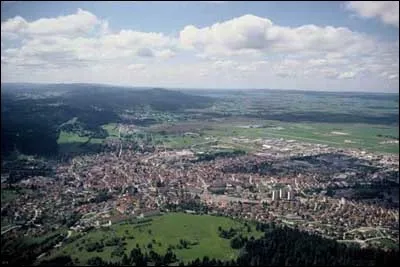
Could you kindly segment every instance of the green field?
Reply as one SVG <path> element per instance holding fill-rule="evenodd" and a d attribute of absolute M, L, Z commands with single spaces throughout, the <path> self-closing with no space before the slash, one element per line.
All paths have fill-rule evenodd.
<path fill-rule="evenodd" d="M 262 122 L 263 128 L 242 128 L 243 124 L 229 124 L 214 126 L 212 130 L 205 131 L 205 134 L 217 137 L 237 137 L 241 136 L 254 139 L 259 138 L 277 138 L 292 139 L 307 142 L 325 144 L 337 147 L 348 147 L 359 148 L 375 152 L 399 153 L 399 143 L 385 144 L 380 143 L 391 139 L 377 135 L 399 137 L 398 127 L 392 126 L 357 124 L 344 124 L 322 123 L 286 123 L 275 121 Z"/>
<path fill-rule="evenodd" d="M 220 143 L 233 146 L 248 151 L 256 149 L 250 146 L 238 144 L 230 141 L 232 137 L 244 137 L 252 139 L 263 138 L 279 138 L 299 140 L 304 142 L 324 144 L 331 146 L 342 148 L 358 148 L 373 152 L 399 153 L 399 143 L 383 143 L 389 141 L 396 142 L 395 138 L 399 138 L 399 131 L 396 126 L 365 124 L 310 123 L 295 123 L 265 120 L 254 122 L 237 121 L 224 122 L 220 124 L 212 124 L 204 123 L 209 129 L 201 131 L 202 136 L 185 136 L 181 134 L 160 134 L 155 132 L 151 133 L 155 144 L 177 149 L 188 148 L 208 148 L 207 143 L 213 143 L 205 137 L 216 137 Z M 76 134 L 62 131 L 59 136 L 58 143 L 62 148 L 61 150 L 81 151 L 83 148 L 79 146 L 86 142 L 93 144 L 98 144 L 102 143 L 104 139 L 90 139 L 87 137 L 81 137 Z M 108 133 L 110 137 L 118 137 L 118 129 L 115 123 L 111 123 L 102 126 Z M 134 134 L 136 140 L 150 137 L 150 129 L 138 134 Z M 260 128 L 245 128 L 243 127 L 250 124 L 257 124 L 263 126 Z"/>
<path fill-rule="evenodd" d="M 119 135 L 118 128 L 115 123 L 108 123 L 110 124 L 103 125 L 102 128 L 107 131 L 108 135 L 114 137 L 118 137 Z"/>
<path fill-rule="evenodd" d="M 198 242 L 198 245 L 191 245 L 186 249 L 172 249 L 178 259 L 186 262 L 192 260 L 206 256 L 210 258 L 225 259 L 233 259 L 238 255 L 238 251 L 231 248 L 229 239 L 224 239 L 218 236 L 218 227 L 228 230 L 231 226 L 244 236 L 249 236 L 259 237 L 263 233 L 255 231 L 255 225 L 248 223 L 250 226 L 250 232 L 244 227 L 244 223 L 227 218 L 207 215 L 193 215 L 181 213 L 169 213 L 164 215 L 152 217 L 152 222 L 141 224 L 114 224 L 109 230 L 101 229 L 91 231 L 82 237 L 70 243 L 63 245 L 63 247 L 54 251 L 47 259 L 62 255 L 71 255 L 73 260 L 78 259 L 81 264 L 85 263 L 90 257 L 99 256 L 106 260 L 117 261 L 121 258 L 111 256 L 112 252 L 117 246 L 105 246 L 102 252 L 87 252 L 84 245 L 92 242 L 109 239 L 115 236 L 120 238 L 125 237 L 125 254 L 129 254 L 132 249 L 138 244 L 142 250 L 149 252 L 148 244 L 151 243 L 154 251 L 158 253 L 166 253 L 169 246 L 177 246 L 181 238 L 190 242 Z"/>
<path fill-rule="evenodd" d="M 81 137 L 77 134 L 63 131 L 61 131 L 59 136 L 58 141 L 57 139 L 58 144 L 69 143 L 84 143 L 88 141 L 89 139 L 89 137 Z"/>
<path fill-rule="evenodd" d="M 169 147 L 174 148 L 189 148 L 193 145 L 197 143 L 200 143 L 206 141 L 203 137 L 195 137 L 185 136 L 171 135 L 164 139 L 161 139 L 164 144 Z"/>
<path fill-rule="evenodd" d="M 59 148 L 59 152 L 63 153 L 85 152 L 90 151 L 90 145 L 97 145 L 103 143 L 104 139 L 98 138 L 82 137 L 80 136 L 76 133 L 61 131 L 59 137 L 57 141 Z"/>

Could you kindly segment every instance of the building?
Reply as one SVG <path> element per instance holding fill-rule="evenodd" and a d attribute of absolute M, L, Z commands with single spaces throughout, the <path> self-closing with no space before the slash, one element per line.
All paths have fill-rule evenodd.
<path fill-rule="evenodd" d="M 276 192 L 274 189 L 272 192 L 272 200 L 276 200 Z"/>
<path fill-rule="evenodd" d="M 293 196 L 291 191 L 288 191 L 287 194 L 287 200 L 290 200 L 288 201 L 292 200 L 292 198 Z"/>
<path fill-rule="evenodd" d="M 279 199 L 282 199 L 283 197 L 283 192 L 281 188 L 279 191 Z"/>

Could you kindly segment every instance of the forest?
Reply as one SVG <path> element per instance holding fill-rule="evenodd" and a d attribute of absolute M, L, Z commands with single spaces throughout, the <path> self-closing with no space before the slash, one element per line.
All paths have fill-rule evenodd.
<path fill-rule="evenodd" d="M 61 129 L 69 129 L 68 124 L 63 127 L 58 127 L 76 117 L 79 122 L 79 131 L 92 138 L 105 137 L 105 132 L 101 125 L 121 122 L 125 111 L 148 106 L 153 110 L 161 111 L 176 112 L 189 107 L 198 108 L 209 106 L 213 101 L 211 97 L 189 95 L 176 91 L 161 89 L 137 89 L 86 84 L 76 84 L 36 85 L 2 84 L 1 97 L 1 149 L 2 155 L 7 155 L 16 150 L 24 154 L 44 156 L 56 156 L 58 151 L 57 139 Z M 155 123 L 144 118 L 143 124 Z M 137 120 L 134 122 L 140 124 L 143 120 Z"/>

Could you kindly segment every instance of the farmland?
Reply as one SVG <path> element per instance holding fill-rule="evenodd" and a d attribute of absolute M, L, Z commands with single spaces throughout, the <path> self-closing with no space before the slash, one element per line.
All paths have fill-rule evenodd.
<path fill-rule="evenodd" d="M 379 125 L 355 124 L 350 125 L 346 124 L 320 123 L 287 123 L 276 121 L 264 121 L 261 128 L 246 128 L 242 125 L 238 124 L 234 125 L 231 124 L 221 125 L 205 132 L 206 134 L 218 137 L 241 136 L 248 138 L 279 138 L 299 140 L 304 142 L 319 143 L 337 147 L 350 147 L 363 149 L 374 152 L 398 153 L 399 149 L 398 140 L 395 139 L 390 142 L 391 138 L 386 138 L 382 136 L 391 136 L 395 138 L 399 136 L 398 128 L 393 126 Z"/>

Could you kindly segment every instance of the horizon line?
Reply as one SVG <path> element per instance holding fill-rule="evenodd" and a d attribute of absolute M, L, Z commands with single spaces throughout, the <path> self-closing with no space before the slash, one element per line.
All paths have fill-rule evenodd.
<path fill-rule="evenodd" d="M 180 87 L 158 86 L 141 86 L 125 85 L 105 83 L 76 82 L 15 82 L 1 82 L 1 85 L 6 84 L 10 84 L 41 85 L 78 85 L 76 84 L 85 85 L 112 86 L 116 87 L 127 88 L 161 89 L 174 90 L 224 90 L 229 91 L 229 90 L 233 91 L 256 90 L 283 91 L 294 91 L 305 92 L 328 93 L 354 93 L 387 94 L 393 94 L 398 95 L 400 91 L 394 92 L 390 92 L 386 91 L 382 92 L 376 91 L 349 91 L 327 90 L 319 90 L 321 91 L 310 89 L 288 89 L 280 88 L 282 89 L 272 88 L 220 88 L 200 87 L 194 88 L 196 87 Z"/>

